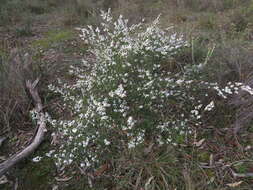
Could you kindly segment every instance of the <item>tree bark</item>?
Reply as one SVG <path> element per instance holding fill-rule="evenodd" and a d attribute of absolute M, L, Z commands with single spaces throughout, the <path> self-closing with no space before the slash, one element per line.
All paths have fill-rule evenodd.
<path fill-rule="evenodd" d="M 32 143 L 25 148 L 20 152 L 15 154 L 5 161 L 0 164 L 0 177 L 4 174 L 11 168 L 16 164 L 28 156 L 35 151 L 36 148 L 40 145 L 44 138 L 44 136 L 47 130 L 46 127 L 46 121 L 45 116 L 43 112 L 43 108 L 41 98 L 40 98 L 36 87 L 39 81 L 39 78 L 32 83 L 28 80 L 27 82 L 26 80 L 26 86 L 28 89 L 35 103 L 35 108 L 39 115 L 39 120 L 37 124 L 38 125 L 37 127 L 36 134 Z"/>

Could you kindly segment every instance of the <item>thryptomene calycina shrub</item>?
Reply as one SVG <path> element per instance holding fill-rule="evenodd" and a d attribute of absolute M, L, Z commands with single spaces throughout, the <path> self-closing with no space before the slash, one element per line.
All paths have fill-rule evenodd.
<path fill-rule="evenodd" d="M 175 145 L 182 142 L 191 137 L 194 127 L 202 125 L 202 117 L 215 109 L 216 101 L 213 94 L 225 99 L 241 90 L 253 93 L 251 88 L 240 83 L 229 83 L 224 87 L 219 87 L 217 83 L 212 83 L 201 80 L 202 69 L 206 64 L 194 65 L 187 65 L 177 72 L 164 70 L 164 65 L 183 48 L 187 48 L 188 44 L 182 35 L 159 28 L 159 18 L 148 25 L 143 22 L 129 26 L 127 21 L 121 17 L 114 21 L 109 11 L 100 13 L 103 21 L 99 27 L 95 28 L 91 26 L 82 29 L 81 39 L 89 46 L 89 50 L 95 61 L 91 63 L 84 59 L 82 68 L 72 66 L 70 71 L 76 78 L 75 84 L 65 84 L 61 82 L 56 86 L 50 85 L 49 87 L 53 92 L 60 93 L 64 101 L 64 105 L 72 114 L 71 118 L 64 120 L 49 119 L 50 123 L 57 128 L 62 137 L 62 145 L 54 154 L 57 165 L 66 165 L 76 162 L 83 167 L 99 165 L 107 161 L 119 158 L 124 150 L 130 150 L 147 146 L 152 143 L 158 145 Z"/>

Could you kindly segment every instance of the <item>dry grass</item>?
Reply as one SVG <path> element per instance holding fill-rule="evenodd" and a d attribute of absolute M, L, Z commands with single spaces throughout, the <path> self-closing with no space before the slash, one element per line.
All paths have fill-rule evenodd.
<path fill-rule="evenodd" d="M 25 80 L 31 76 L 31 72 L 28 72 L 29 65 L 29 61 L 26 56 L 21 57 L 18 51 L 15 48 L 11 53 L 8 59 L 2 59 L 0 67 L 0 91 L 4 93 L 2 93 L 0 99 L 0 119 L 1 135 L 6 134 L 8 137 L 8 133 L 16 131 L 20 129 L 28 130 L 30 126 L 26 123 L 29 119 L 29 111 L 31 107 L 31 102 L 29 98 L 26 93 L 24 85 Z"/>

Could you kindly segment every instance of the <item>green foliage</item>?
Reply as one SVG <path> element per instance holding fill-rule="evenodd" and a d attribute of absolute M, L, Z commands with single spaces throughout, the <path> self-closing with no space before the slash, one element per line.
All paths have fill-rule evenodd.
<path fill-rule="evenodd" d="M 217 28 L 216 23 L 216 18 L 214 14 L 209 13 L 209 14 L 204 15 L 199 18 L 199 24 L 200 28 L 204 29 L 205 30 L 215 30 L 213 29 Z"/>
<path fill-rule="evenodd" d="M 19 168 L 17 169 L 16 169 L 19 176 L 20 181 L 19 184 L 19 188 L 23 190 L 28 189 L 36 189 L 40 190 L 49 189 L 53 184 L 55 180 L 54 179 L 53 175 L 55 175 L 56 171 L 56 169 L 53 162 L 50 158 L 46 158 L 39 162 L 40 163 L 29 162 L 26 160 L 22 163 L 21 163 Z M 44 153 L 48 150 L 50 143 L 45 141 L 35 153 L 35 155 Z M 26 166 L 24 165 L 28 165 L 28 167 Z M 29 180 L 25 179 L 29 178 Z"/>
<path fill-rule="evenodd" d="M 178 159 L 179 155 L 178 154 L 173 147 L 164 146 L 148 152 L 143 151 L 143 147 L 127 153 L 128 157 L 122 157 L 122 159 L 117 162 L 117 164 L 113 165 L 113 172 L 116 177 L 114 180 L 114 184 L 116 189 L 128 189 L 144 187 L 147 189 L 164 189 L 183 188 L 183 184 L 178 181 L 184 181 L 183 177 L 181 173 L 182 165 L 180 165 L 180 161 Z"/>
<path fill-rule="evenodd" d="M 31 18 L 27 18 L 26 23 L 25 21 L 24 25 L 21 26 L 16 28 L 16 36 L 19 37 L 27 37 L 32 36 L 34 35 L 32 31 L 32 20 Z"/>
<path fill-rule="evenodd" d="M 44 14 L 47 10 L 47 8 L 46 1 L 30 1 L 27 5 L 27 9 L 33 14 L 38 14 L 36 15 Z"/>
<path fill-rule="evenodd" d="M 45 38 L 38 40 L 34 41 L 32 45 L 35 47 L 38 47 L 48 49 L 48 48 L 56 45 L 67 40 L 73 39 L 74 35 L 74 33 L 73 32 L 69 30 L 62 31 L 58 31 L 52 30 L 54 31 L 49 31 L 49 32 L 45 34 Z"/>

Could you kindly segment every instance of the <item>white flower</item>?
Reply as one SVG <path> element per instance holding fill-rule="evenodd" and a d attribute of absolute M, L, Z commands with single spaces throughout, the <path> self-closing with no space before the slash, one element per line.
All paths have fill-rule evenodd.
<path fill-rule="evenodd" d="M 109 141 L 106 139 L 104 139 L 105 146 L 106 145 L 110 145 L 110 141 Z"/>
<path fill-rule="evenodd" d="M 115 91 L 115 94 L 122 98 L 126 97 L 126 92 L 125 92 L 122 84 L 121 83 Z"/>
<path fill-rule="evenodd" d="M 102 115 L 101 120 L 108 120 L 109 117 L 107 116 L 103 116 Z"/>
<path fill-rule="evenodd" d="M 191 113 L 197 116 L 199 113 L 199 111 L 197 110 L 191 110 Z"/>
<path fill-rule="evenodd" d="M 253 95 L 253 90 L 250 86 L 246 85 L 248 86 L 242 86 L 241 89 L 247 92 L 251 95 Z"/>
<path fill-rule="evenodd" d="M 39 156 L 35 157 L 31 160 L 34 162 L 38 162 L 43 158 Z"/>
<path fill-rule="evenodd" d="M 180 79 L 175 82 L 180 85 L 185 81 Z"/>
<path fill-rule="evenodd" d="M 224 90 L 226 93 L 231 94 L 232 94 L 232 91 L 231 90 L 227 85 Z"/>
<path fill-rule="evenodd" d="M 51 156 L 55 151 L 56 150 L 52 150 L 47 153 L 46 154 L 47 157 L 51 157 Z"/>
<path fill-rule="evenodd" d="M 114 92 L 112 91 L 110 91 L 109 94 L 110 97 L 114 97 Z"/>
<path fill-rule="evenodd" d="M 127 124 L 129 129 L 130 129 L 134 126 L 135 122 L 132 116 L 130 116 L 129 118 L 128 116 Z"/>
<path fill-rule="evenodd" d="M 130 149 L 135 147 L 136 145 L 136 144 L 132 139 L 128 144 L 128 148 Z"/>
<path fill-rule="evenodd" d="M 74 133 L 78 132 L 77 131 L 77 128 L 73 128 L 72 131 Z"/>
<path fill-rule="evenodd" d="M 73 161 L 73 159 L 69 159 L 68 162 L 68 164 L 71 164 Z"/>
<path fill-rule="evenodd" d="M 203 109 L 206 111 L 211 111 L 214 107 L 214 101 L 212 101 Z"/>

